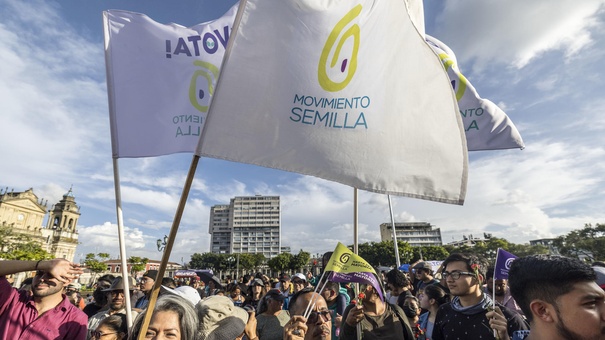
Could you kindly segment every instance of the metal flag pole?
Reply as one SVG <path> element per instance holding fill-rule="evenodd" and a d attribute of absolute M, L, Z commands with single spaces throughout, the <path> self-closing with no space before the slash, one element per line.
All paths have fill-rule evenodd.
<path fill-rule="evenodd" d="M 394 248 L 397 270 L 401 266 L 398 248 L 398 243 L 396 233 L 394 217 L 393 212 L 390 195 L 387 195 L 388 199 L 390 215 L 391 219 Z"/>

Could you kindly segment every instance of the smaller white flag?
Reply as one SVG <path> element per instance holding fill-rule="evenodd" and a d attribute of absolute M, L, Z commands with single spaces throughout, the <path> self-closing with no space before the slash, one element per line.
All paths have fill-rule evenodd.
<path fill-rule="evenodd" d="M 176 24 L 159 24 L 143 14 L 117 10 L 103 11 L 108 92 L 113 157 L 147 157 L 183 152 L 193 152 L 198 142 L 214 90 L 220 67 L 237 9 L 236 4 L 222 18 L 187 28 Z"/>
<path fill-rule="evenodd" d="M 525 145 L 516 127 L 507 115 L 495 104 L 489 100 L 481 98 L 473 86 L 459 70 L 454 52 L 446 44 L 431 36 L 425 34 L 425 39 L 442 61 L 451 80 L 463 121 L 466 135 L 468 151 L 491 150 L 519 148 L 523 149 Z"/>

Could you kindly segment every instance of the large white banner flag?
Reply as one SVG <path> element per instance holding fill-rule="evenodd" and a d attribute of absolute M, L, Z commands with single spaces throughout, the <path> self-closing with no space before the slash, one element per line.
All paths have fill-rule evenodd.
<path fill-rule="evenodd" d="M 221 73 L 197 154 L 310 175 L 342 183 L 362 190 L 413 197 L 457 204 L 463 204 L 467 179 L 467 152 L 462 122 L 449 80 L 440 61 L 412 24 L 403 1 L 365 0 L 354 1 L 242 0 Z"/>
<path fill-rule="evenodd" d="M 490 150 L 518 148 L 524 149 L 524 143 L 516 127 L 507 115 L 495 104 L 489 100 L 481 98 L 474 87 L 460 72 L 455 55 L 449 47 L 434 37 L 426 35 L 426 40 L 441 59 L 448 73 L 457 99 L 466 134 L 467 146 L 469 151 Z"/>
<path fill-rule="evenodd" d="M 187 28 L 176 24 L 159 24 L 143 14 L 117 10 L 103 11 L 107 76 L 113 157 L 138 157 L 155 156 L 180 152 L 193 152 L 198 142 L 207 112 L 237 9 L 237 4 L 219 19 Z"/>

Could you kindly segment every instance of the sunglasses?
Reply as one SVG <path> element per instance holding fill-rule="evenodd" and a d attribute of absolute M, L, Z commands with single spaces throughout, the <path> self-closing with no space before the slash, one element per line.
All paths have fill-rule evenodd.
<path fill-rule="evenodd" d="M 104 336 L 114 334 L 118 334 L 118 332 L 104 333 L 99 332 L 101 331 L 94 331 L 91 333 L 91 337 L 94 339 L 99 339 Z"/>
<path fill-rule="evenodd" d="M 317 324 L 321 316 L 322 322 L 326 322 L 331 321 L 332 317 L 331 318 L 331 313 L 328 309 L 323 311 L 318 311 L 320 312 L 312 311 L 309 315 L 309 316 L 307 320 L 307 324 Z"/>

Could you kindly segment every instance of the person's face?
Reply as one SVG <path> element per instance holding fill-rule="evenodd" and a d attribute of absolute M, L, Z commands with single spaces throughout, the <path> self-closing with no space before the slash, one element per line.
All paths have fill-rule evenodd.
<path fill-rule="evenodd" d="M 153 286 L 155 281 L 151 278 L 145 276 L 145 277 L 142 278 L 140 282 L 139 287 L 142 292 L 146 293 L 152 290 Z"/>
<path fill-rule="evenodd" d="M 263 286 L 257 285 L 255 284 L 253 287 L 253 292 L 257 294 L 260 294 L 262 291 Z"/>
<path fill-rule="evenodd" d="M 52 276 L 48 273 L 43 271 L 37 271 L 33 279 L 32 284 L 32 293 L 35 298 L 40 298 L 54 295 L 55 294 L 61 294 L 63 290 L 63 283 L 58 280 Z"/>
<path fill-rule="evenodd" d="M 605 339 L 605 292 L 595 282 L 582 282 L 575 284 L 572 291 L 558 298 L 554 307 L 556 312 L 556 326 L 558 334 L 564 339 L 585 340 L 601 340 Z"/>
<path fill-rule="evenodd" d="M 231 296 L 234 297 L 236 297 L 240 295 L 241 294 L 241 290 L 238 288 L 234 289 L 231 293 Z"/>
<path fill-rule="evenodd" d="M 475 294 L 480 287 L 478 279 L 473 276 L 469 275 L 461 275 L 456 281 L 452 275 L 448 275 L 445 281 L 447 285 L 450 290 L 451 295 L 456 296 L 463 296 Z M 444 271 L 450 273 L 459 272 L 469 272 L 466 263 L 461 261 L 449 262 Z"/>
<path fill-rule="evenodd" d="M 336 295 L 334 291 L 333 290 L 326 287 L 324 290 L 322 290 L 321 294 L 328 303 L 333 301 L 335 299 Z"/>
<path fill-rule="evenodd" d="M 215 281 L 209 281 L 208 286 L 211 290 L 215 289 L 216 287 L 215 283 L 213 282 Z"/>
<path fill-rule="evenodd" d="M 420 303 L 420 307 L 426 310 L 430 309 L 431 305 L 431 300 L 428 296 L 427 294 L 421 293 L 423 294 L 419 294 L 418 297 Z"/>
<path fill-rule="evenodd" d="M 172 311 L 158 311 L 153 314 L 147 331 L 144 339 L 162 340 L 160 339 L 181 340 L 181 335 L 180 324 L 178 314 Z"/>
<path fill-rule="evenodd" d="M 330 312 L 323 297 L 314 293 L 308 293 L 301 296 L 295 301 L 295 305 L 292 309 L 292 315 L 303 315 L 304 312 L 310 301 L 315 294 L 316 297 L 316 303 L 312 314 L 309 316 L 307 324 L 308 329 L 305 335 L 305 340 L 317 340 L 315 339 L 327 340 L 331 339 L 331 331 L 332 325 Z"/>
<path fill-rule="evenodd" d="M 292 284 L 294 289 L 294 292 L 297 292 L 303 289 L 305 285 L 305 281 L 304 281 L 299 278 L 294 278 L 296 279 L 292 280 Z"/>
<path fill-rule="evenodd" d="M 99 339 L 106 340 L 116 340 L 121 339 L 118 332 L 105 325 L 100 325 L 93 331 L 91 335 L 91 339 L 95 339 L 95 340 Z"/>
<path fill-rule="evenodd" d="M 77 306 L 77 293 L 74 291 L 68 291 L 66 294 L 69 300 L 72 304 Z"/>
<path fill-rule="evenodd" d="M 114 290 L 110 292 L 109 291 L 110 301 L 110 309 L 116 311 L 120 310 L 125 307 L 125 303 L 124 292 L 123 290 Z"/>
<path fill-rule="evenodd" d="M 289 289 L 290 285 L 290 280 L 280 280 L 280 283 L 283 289 L 284 290 L 285 290 Z"/>
<path fill-rule="evenodd" d="M 507 288 L 507 280 L 506 280 L 499 279 L 495 280 L 495 295 L 498 296 L 504 296 L 506 292 Z M 487 288 L 490 293 L 494 294 L 494 281 L 493 277 L 489 277 L 488 279 L 487 277 L 486 284 Z"/>
<path fill-rule="evenodd" d="M 428 277 L 428 271 L 424 269 L 416 269 L 415 271 L 415 275 L 418 280 L 422 280 L 423 281 L 427 279 Z"/>

